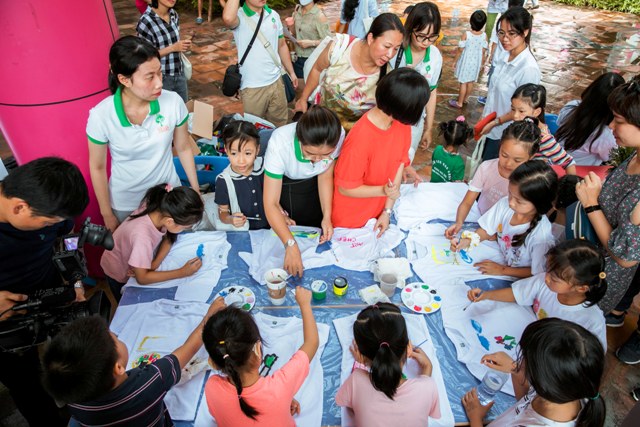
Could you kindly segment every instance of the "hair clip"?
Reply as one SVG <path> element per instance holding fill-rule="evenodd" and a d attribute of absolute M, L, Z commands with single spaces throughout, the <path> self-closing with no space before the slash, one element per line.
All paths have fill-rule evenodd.
<path fill-rule="evenodd" d="M 465 117 L 463 115 L 459 115 L 461 116 L 456 117 L 455 121 L 457 122 L 464 123 L 465 121 Z"/>
<path fill-rule="evenodd" d="M 225 341 L 223 340 L 221 341 L 219 341 L 220 346 L 221 345 L 224 345 Z"/>
<path fill-rule="evenodd" d="M 384 341 L 380 343 L 379 348 L 383 347 L 384 346 L 389 347 L 389 343 L 388 342 L 384 342 Z"/>
<path fill-rule="evenodd" d="M 165 189 L 167 193 L 172 191 L 173 188 L 172 188 L 171 184 L 167 183 L 165 186 Z"/>
<path fill-rule="evenodd" d="M 223 356 L 223 360 L 229 357 L 229 354 L 225 353 Z"/>
<path fill-rule="evenodd" d="M 606 279 L 607 276 L 605 272 L 604 271 L 599 273 L 598 277 L 602 280 Z"/>
<path fill-rule="evenodd" d="M 523 122 L 528 123 L 534 123 L 533 119 L 529 117 L 525 117 L 523 120 Z"/>

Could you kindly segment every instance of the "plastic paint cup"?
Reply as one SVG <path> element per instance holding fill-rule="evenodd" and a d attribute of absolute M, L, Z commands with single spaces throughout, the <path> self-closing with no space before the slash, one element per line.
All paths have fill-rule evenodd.
<path fill-rule="evenodd" d="M 507 381 L 510 375 L 510 374 L 503 372 L 490 369 L 483 378 L 481 384 L 477 387 L 477 392 L 479 400 L 482 405 L 486 405 L 493 401 L 494 397 Z"/>
<path fill-rule="evenodd" d="M 311 286 L 312 294 L 312 298 L 317 301 L 324 300 L 326 297 L 328 286 L 326 282 L 322 280 L 316 280 L 312 282 Z"/>
<path fill-rule="evenodd" d="M 288 276 L 287 272 L 282 269 L 271 269 L 266 272 L 264 278 L 268 289 L 269 299 L 273 305 L 281 305 L 285 303 L 286 289 L 286 280 Z"/>
<path fill-rule="evenodd" d="M 346 278 L 342 277 L 337 277 L 334 279 L 333 286 L 333 291 L 335 295 L 339 296 L 343 296 L 347 293 L 348 287 L 348 282 Z"/>
<path fill-rule="evenodd" d="M 387 273 L 380 276 L 380 288 L 382 292 L 390 298 L 393 296 L 397 287 L 398 283 L 402 283 L 402 286 L 404 286 L 404 280 L 400 279 L 394 274 Z"/>

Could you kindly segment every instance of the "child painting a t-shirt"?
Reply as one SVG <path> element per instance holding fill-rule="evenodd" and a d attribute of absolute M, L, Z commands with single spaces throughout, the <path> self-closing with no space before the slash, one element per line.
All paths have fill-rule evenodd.
<path fill-rule="evenodd" d="M 354 342 L 350 349 L 357 363 L 370 371 L 356 367 L 336 393 L 336 403 L 354 411 L 355 425 L 373 427 L 395 425 L 407 426 L 412 425 L 427 426 L 429 417 L 440 419 L 439 400 L 437 386 L 431 375 L 432 371 L 432 363 L 422 349 L 413 347 L 409 339 L 405 320 L 397 306 L 389 303 L 379 303 L 366 308 L 359 313 L 353 326 Z M 404 379 L 402 369 L 408 357 L 413 359 L 421 366 L 421 376 L 411 379 Z"/>
<path fill-rule="evenodd" d="M 165 271 L 156 271 L 170 249 L 176 235 L 188 229 L 201 220 L 204 208 L 200 195 L 190 188 L 186 187 L 171 188 L 170 184 L 160 184 L 148 190 L 139 210 L 133 214 L 119 226 L 113 234 L 114 244 L 113 250 L 104 252 L 100 264 L 104 271 L 113 294 L 118 301 L 121 296 L 121 291 L 131 272 L 139 284 L 144 285 L 190 276 L 200 269 L 202 262 L 198 256 L 191 259 L 180 269 Z"/>
<path fill-rule="evenodd" d="M 540 135 L 539 129 L 531 122 L 513 122 L 506 128 L 502 135 L 499 147 L 499 158 L 485 161 L 478 168 L 469 184 L 469 189 L 457 210 L 455 223 L 445 230 L 445 237 L 451 239 L 460 231 L 476 199 L 480 213 L 484 214 L 502 198 L 508 195 L 509 176 L 520 165 L 533 157 L 538 150 Z"/>
<path fill-rule="evenodd" d="M 462 181 L 464 177 L 465 164 L 458 152 L 459 147 L 465 144 L 473 134 L 473 129 L 469 127 L 465 121 L 464 116 L 460 116 L 455 119 L 447 122 L 441 122 L 439 126 L 439 132 L 445 143 L 436 147 L 433 154 L 432 159 L 431 182 L 449 182 Z"/>
<path fill-rule="evenodd" d="M 474 264 L 483 274 L 502 275 L 524 278 L 545 271 L 545 255 L 553 242 L 551 225 L 545 214 L 550 210 L 557 191 L 557 175 L 549 166 L 542 162 L 531 160 L 515 169 L 509 179 L 509 196 L 502 199 L 477 221 L 480 226 L 475 233 L 467 231 L 462 233 L 462 239 L 452 238 L 451 249 L 455 251 L 477 245 L 484 240 L 496 240 L 505 260 L 503 265 L 487 260 Z"/>
<path fill-rule="evenodd" d="M 311 308 L 311 291 L 298 285 L 295 296 L 302 316 L 304 342 L 300 348 L 285 365 L 273 374 L 266 376 L 261 376 L 261 367 L 263 360 L 262 339 L 256 322 L 248 312 L 236 307 L 229 307 L 212 316 L 204 327 L 203 338 L 204 344 L 214 368 L 221 371 L 222 375 L 211 375 L 205 386 L 205 397 L 210 412 L 219 427 L 270 426 L 296 426 L 292 415 L 300 409 L 293 397 L 307 377 L 311 360 L 316 354 L 319 344 L 319 337 L 316 323 Z"/>
<path fill-rule="evenodd" d="M 604 257 L 594 244 L 585 240 L 572 239 L 561 243 L 550 249 L 547 255 L 547 271 L 516 282 L 509 288 L 484 291 L 476 288 L 469 291 L 468 298 L 474 302 L 485 300 L 512 302 L 531 307 L 539 320 L 548 317 L 556 317 L 577 323 L 596 335 L 605 349 L 607 348 L 605 319 L 597 304 L 605 294 L 607 287 L 604 270 Z"/>

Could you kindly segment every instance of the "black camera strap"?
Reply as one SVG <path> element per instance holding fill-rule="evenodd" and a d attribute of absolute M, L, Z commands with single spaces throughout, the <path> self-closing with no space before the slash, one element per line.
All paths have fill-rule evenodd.
<path fill-rule="evenodd" d="M 264 13 L 264 6 L 261 11 L 259 19 L 254 33 L 241 59 L 238 66 L 242 66 L 249 52 L 250 51 L 257 36 L 260 28 Z M 249 17 L 247 17 L 247 19 L 252 19 Z"/>

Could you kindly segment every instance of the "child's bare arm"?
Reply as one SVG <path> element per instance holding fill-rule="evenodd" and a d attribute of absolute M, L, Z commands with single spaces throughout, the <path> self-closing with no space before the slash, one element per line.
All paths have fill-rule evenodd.
<path fill-rule="evenodd" d="M 165 258 L 171 249 L 172 243 L 169 238 L 165 235 L 162 240 L 160 245 L 152 262 L 150 270 L 157 270 L 157 269 Z"/>
<path fill-rule="evenodd" d="M 144 285 L 190 276 L 199 270 L 202 265 L 201 258 L 196 257 L 187 261 L 183 267 L 179 269 L 164 271 L 155 271 L 150 269 L 134 267 L 132 269 L 134 273 L 136 280 L 139 284 Z"/>
<path fill-rule="evenodd" d="M 217 297 L 210 306 L 208 312 L 200 323 L 192 332 L 187 339 L 184 344 L 172 352 L 177 358 L 181 369 L 185 366 L 197 352 L 203 344 L 202 337 L 202 330 L 209 317 L 226 307 L 223 297 Z"/>
<path fill-rule="evenodd" d="M 319 338 L 317 326 L 310 304 L 311 300 L 311 291 L 298 285 L 296 289 L 296 300 L 300 308 L 303 324 L 303 333 L 304 341 L 300 349 L 306 353 L 311 361 L 315 355 L 319 345 Z"/>

